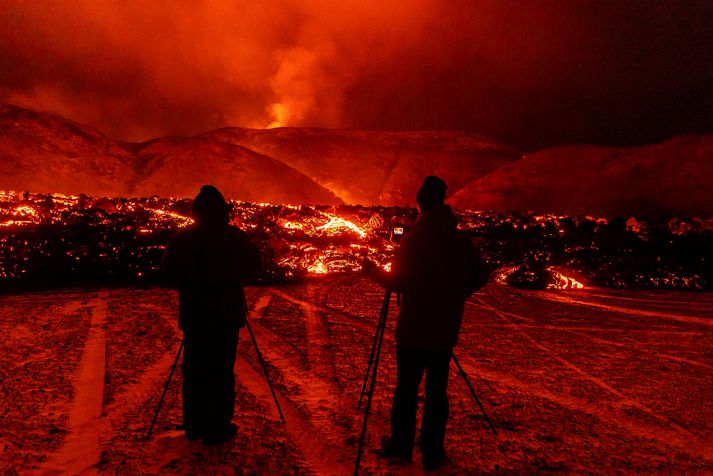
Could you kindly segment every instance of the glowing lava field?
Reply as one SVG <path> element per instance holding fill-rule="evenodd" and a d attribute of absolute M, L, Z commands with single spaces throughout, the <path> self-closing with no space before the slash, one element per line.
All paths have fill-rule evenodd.
<path fill-rule="evenodd" d="M 539 289 L 552 288 L 577 288 L 590 284 L 609 287 L 703 290 L 713 287 L 713 220 L 673 220 L 654 226 L 629 218 L 606 219 L 509 213 L 458 211 L 459 225 L 477 242 L 498 280 L 520 287 Z M 159 263 L 166 244 L 178 229 L 190 224 L 190 200 L 154 197 L 148 198 L 114 199 L 64 195 L 0 192 L 0 283 L 5 290 L 35 289 L 92 283 L 156 283 L 160 280 Z M 394 226 L 409 228 L 417 210 L 392 207 L 277 205 L 233 201 L 233 223 L 243 228 L 262 249 L 265 259 L 264 283 L 284 282 L 310 275 L 358 271 L 364 258 L 368 258 L 387 268 L 395 250 L 389 236 Z"/>

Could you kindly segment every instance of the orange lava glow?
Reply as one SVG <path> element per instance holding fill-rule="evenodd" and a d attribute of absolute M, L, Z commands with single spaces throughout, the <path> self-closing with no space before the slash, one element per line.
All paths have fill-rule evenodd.
<path fill-rule="evenodd" d="M 548 284 L 547 288 L 550 289 L 568 290 L 573 289 L 583 289 L 584 285 L 580 282 L 571 277 L 563 275 L 563 274 L 552 269 L 548 267 L 548 269 L 552 274 L 555 281 L 552 283 Z"/>
<path fill-rule="evenodd" d="M 326 274 L 328 273 L 328 269 L 322 261 L 317 261 L 317 262 L 313 264 L 308 268 L 308 272 L 312 274 Z"/>
<path fill-rule="evenodd" d="M 11 212 L 11 219 L 7 219 L 1 222 L 0 221 L 0 226 L 4 227 L 34 223 L 39 219 L 39 215 L 35 209 L 29 206 L 24 205 L 18 206 Z"/>
<path fill-rule="evenodd" d="M 350 231 L 356 233 L 362 238 L 366 238 L 366 231 L 353 223 L 343 218 L 336 216 L 331 216 L 329 222 L 317 228 L 319 230 L 323 230 L 330 234 L 338 233 L 344 230 Z"/>
<path fill-rule="evenodd" d="M 581 289 L 585 288 L 584 284 L 577 280 L 558 271 L 551 267 L 547 267 L 546 270 L 550 277 L 550 282 L 546 285 L 547 289 L 562 290 L 568 290 Z M 508 284 L 508 278 L 521 268 L 516 266 L 512 266 L 499 269 L 495 276 L 495 281 L 499 284 Z"/>

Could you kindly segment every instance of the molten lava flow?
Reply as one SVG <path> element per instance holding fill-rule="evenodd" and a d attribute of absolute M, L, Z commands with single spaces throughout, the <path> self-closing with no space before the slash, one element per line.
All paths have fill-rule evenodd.
<path fill-rule="evenodd" d="M 507 284 L 507 278 L 519 268 L 514 266 L 512 267 L 506 267 L 499 270 L 495 274 L 495 282 L 499 284 Z"/>
<path fill-rule="evenodd" d="M 351 231 L 357 234 L 362 238 L 366 238 L 366 232 L 361 228 L 357 226 L 353 223 L 340 217 L 336 216 L 331 216 L 329 222 L 317 228 L 319 230 L 325 230 L 327 233 L 332 235 L 341 233 L 344 229 L 345 230 Z"/>
<path fill-rule="evenodd" d="M 26 205 L 16 206 L 10 213 L 11 218 L 0 222 L 0 226 L 10 226 L 28 224 L 37 222 L 39 219 L 39 215 L 34 208 Z"/>
<path fill-rule="evenodd" d="M 551 274 L 554 281 L 547 285 L 547 289 L 554 289 L 567 290 L 574 289 L 583 289 L 584 285 L 580 282 L 571 277 L 563 275 L 563 274 L 552 269 L 548 268 Z"/>
<path fill-rule="evenodd" d="M 152 212 L 158 216 L 159 220 L 163 218 L 167 218 L 175 220 L 177 223 L 178 227 L 182 228 L 193 224 L 194 220 L 191 218 L 181 214 L 174 212 L 166 210 L 158 209 L 151 209 Z"/>
<path fill-rule="evenodd" d="M 581 217 L 457 211 L 461 230 L 476 240 L 489 266 L 500 269 L 495 275 L 496 282 L 532 289 L 581 289 L 585 285 L 571 275 L 586 276 L 587 281 L 597 285 L 619 287 L 630 286 L 683 289 L 710 289 L 712 280 L 705 273 L 704 261 L 675 261 L 676 256 L 688 257 L 691 249 L 711 249 L 713 220 L 673 220 L 655 233 L 666 238 L 655 243 L 648 238 L 649 225 L 630 220 L 626 231 L 609 226 L 606 220 Z M 158 275 L 158 268 L 165 245 L 176 231 L 192 224 L 190 200 L 167 198 L 102 198 L 57 194 L 38 194 L 0 191 L 0 280 L 32 280 L 55 275 L 60 282 L 75 279 L 85 282 L 95 279 L 152 279 Z M 233 201 L 231 222 L 244 230 L 264 252 L 268 279 L 282 279 L 300 276 L 359 271 L 365 258 L 388 271 L 396 250 L 390 238 L 392 230 L 411 214 L 410 210 L 383 207 L 284 205 Z M 557 264 L 557 269 L 545 267 L 544 263 Z"/>
<path fill-rule="evenodd" d="M 306 270 L 310 273 L 315 274 L 326 274 L 328 273 L 328 269 L 322 261 L 317 261 L 317 262 L 309 266 L 310 267 Z"/>
<path fill-rule="evenodd" d="M 500 269 L 496 273 L 495 281 L 500 284 L 511 284 L 518 287 L 541 289 L 541 288 L 561 290 L 583 289 L 584 285 L 575 279 L 560 272 L 550 267 L 536 271 L 531 270 L 523 266 L 512 266 Z"/>

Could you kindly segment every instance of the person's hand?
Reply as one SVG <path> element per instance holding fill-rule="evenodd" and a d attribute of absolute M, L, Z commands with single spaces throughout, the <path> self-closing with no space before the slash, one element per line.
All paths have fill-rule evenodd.
<path fill-rule="evenodd" d="M 362 272 L 365 276 L 372 277 L 373 277 L 377 269 L 377 265 L 373 262 L 365 258 L 362 262 Z"/>

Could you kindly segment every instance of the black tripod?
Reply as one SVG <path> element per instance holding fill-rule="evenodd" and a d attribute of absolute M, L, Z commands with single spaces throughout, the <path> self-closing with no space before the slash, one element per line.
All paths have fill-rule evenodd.
<path fill-rule="evenodd" d="M 367 401 L 360 439 L 358 447 L 357 459 L 355 465 L 354 476 L 358 475 L 359 466 L 363 451 L 368 421 L 376 382 L 376 378 L 388 313 L 392 291 L 387 290 L 384 297 L 371 350 L 366 373 L 364 378 L 358 403 L 358 408 L 361 408 L 361 404 L 364 396 L 369 378 L 371 378 L 367 394 Z M 460 374 L 464 380 L 471 394 L 485 418 L 493 434 L 497 436 L 497 432 L 479 399 L 465 371 L 460 364 L 454 353 L 453 360 Z"/>
<path fill-rule="evenodd" d="M 173 375 L 177 366 L 180 357 L 183 351 L 185 342 L 186 341 L 182 340 L 174 361 L 171 367 L 169 375 L 164 386 L 163 392 L 155 410 L 153 416 L 150 426 L 145 437 L 146 440 L 150 439 L 159 411 L 163 403 Z M 250 325 L 247 315 L 245 318 L 245 322 L 253 344 L 255 348 L 258 359 L 262 368 L 271 393 L 279 414 L 280 418 L 284 423 L 285 420 L 280 405 L 268 374 L 267 368 Z"/>
<path fill-rule="evenodd" d="M 369 377 L 371 372 L 371 380 L 367 395 L 367 401 L 360 439 L 358 447 L 357 459 L 355 465 L 354 476 L 358 475 L 359 466 L 363 452 L 366 433 L 368 422 L 376 381 L 378 367 L 386 324 L 392 291 L 387 289 L 384 296 L 375 335 L 365 376 L 358 404 L 360 408 Z"/>
<path fill-rule="evenodd" d="M 156 408 L 149 428 L 145 437 L 146 440 L 149 440 L 151 436 L 159 411 L 162 405 L 173 375 L 177 366 L 180 357 L 183 351 L 185 342 L 186 341 L 182 340 L 179 348 L 173 363 L 170 369 L 170 372 L 167 380 L 164 386 L 163 392 Z"/>

